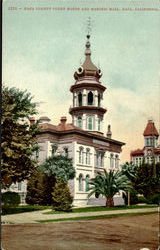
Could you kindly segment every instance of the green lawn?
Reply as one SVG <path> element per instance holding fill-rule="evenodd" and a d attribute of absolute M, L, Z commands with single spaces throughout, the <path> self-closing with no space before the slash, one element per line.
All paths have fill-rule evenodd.
<path fill-rule="evenodd" d="M 90 216 L 83 216 L 79 217 L 65 218 L 58 219 L 42 220 L 37 220 L 37 222 L 42 223 L 52 222 L 65 221 L 71 221 L 86 220 L 93 220 L 106 218 L 110 218 L 122 216 L 129 216 L 142 215 L 151 214 L 155 214 L 158 212 L 156 211 L 154 212 L 146 212 L 128 213 L 107 215 Z"/>
<path fill-rule="evenodd" d="M 100 206 L 92 207 L 87 207 L 77 208 L 73 208 L 72 211 L 68 212 L 60 211 L 55 211 L 45 212 L 42 214 L 51 214 L 68 213 L 74 213 L 89 212 L 106 211 L 118 210 L 129 209 L 133 209 L 137 208 L 135 209 L 146 208 L 150 208 L 157 207 L 157 205 L 134 205 L 128 206 L 123 205 L 123 206 L 107 207 L 102 207 L 104 206 L 98 207 Z"/>
<path fill-rule="evenodd" d="M 28 212 L 42 210 L 47 209 L 51 209 L 54 207 L 44 206 L 31 206 L 27 205 L 25 206 L 10 207 L 6 207 L 2 206 L 2 215 L 13 214 Z"/>

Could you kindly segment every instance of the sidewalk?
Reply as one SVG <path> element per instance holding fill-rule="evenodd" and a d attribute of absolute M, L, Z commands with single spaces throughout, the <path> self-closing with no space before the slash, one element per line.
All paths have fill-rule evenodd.
<path fill-rule="evenodd" d="M 39 223 L 36 221 L 41 220 L 49 220 L 66 218 L 81 217 L 93 216 L 106 215 L 122 214 L 127 213 L 137 213 L 150 212 L 154 212 L 158 211 L 158 208 L 154 207 L 156 208 L 152 208 L 132 209 L 118 210 L 108 211 L 90 212 L 74 213 L 54 214 L 43 214 L 50 211 L 52 211 L 51 209 L 45 210 L 36 211 L 32 212 L 28 212 L 24 213 L 16 214 L 1 216 L 2 225 L 3 224 L 16 224 L 35 223 Z"/>

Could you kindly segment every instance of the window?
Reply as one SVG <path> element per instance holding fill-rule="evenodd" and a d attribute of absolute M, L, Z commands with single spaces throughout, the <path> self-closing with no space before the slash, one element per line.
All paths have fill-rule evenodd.
<path fill-rule="evenodd" d="M 81 146 L 79 149 L 79 163 L 83 164 L 83 148 Z"/>
<path fill-rule="evenodd" d="M 104 152 L 97 152 L 96 155 L 96 167 L 103 167 L 104 163 Z"/>
<path fill-rule="evenodd" d="M 103 167 L 103 161 L 104 157 L 103 153 L 100 153 L 100 167 Z"/>
<path fill-rule="evenodd" d="M 88 117 L 88 130 L 92 130 L 93 125 L 92 122 L 92 117 Z"/>
<path fill-rule="evenodd" d="M 153 146 L 153 138 L 150 138 L 150 146 Z"/>
<path fill-rule="evenodd" d="M 149 138 L 147 138 L 147 146 L 151 145 L 149 143 Z"/>
<path fill-rule="evenodd" d="M 88 94 L 88 105 L 93 105 L 93 93 L 90 91 Z"/>
<path fill-rule="evenodd" d="M 57 147 L 57 145 L 53 144 L 52 147 L 51 152 L 52 156 L 56 153 Z"/>
<path fill-rule="evenodd" d="M 86 192 L 89 191 L 89 180 L 90 176 L 88 175 L 86 175 L 85 183 L 86 185 L 85 186 L 85 190 Z"/>
<path fill-rule="evenodd" d="M 102 130 L 101 129 L 101 118 L 98 118 L 98 131 Z"/>
<path fill-rule="evenodd" d="M 21 191 L 22 185 L 22 183 L 20 182 L 18 182 L 18 190 Z"/>
<path fill-rule="evenodd" d="M 101 100 L 101 96 L 99 92 L 98 97 L 98 107 L 102 106 L 101 105 L 101 102 L 100 104 Z"/>
<path fill-rule="evenodd" d="M 119 159 L 117 154 L 115 157 L 115 168 L 119 168 Z"/>
<path fill-rule="evenodd" d="M 110 168 L 113 168 L 114 166 L 114 161 L 113 154 L 111 154 L 110 157 Z"/>
<path fill-rule="evenodd" d="M 89 165 L 90 163 L 90 149 L 86 149 L 86 164 Z"/>
<path fill-rule="evenodd" d="M 136 158 L 136 165 L 138 165 L 138 158 Z"/>
<path fill-rule="evenodd" d="M 66 146 L 64 149 L 64 154 L 67 158 L 68 156 L 68 148 Z"/>
<path fill-rule="evenodd" d="M 82 128 L 82 117 L 79 116 L 78 119 L 78 127 L 81 128 Z"/>
<path fill-rule="evenodd" d="M 78 95 L 78 106 L 82 106 L 82 94 L 81 91 Z"/>
<path fill-rule="evenodd" d="M 79 180 L 79 191 L 83 191 L 83 177 L 81 173 L 79 176 L 78 182 Z"/>

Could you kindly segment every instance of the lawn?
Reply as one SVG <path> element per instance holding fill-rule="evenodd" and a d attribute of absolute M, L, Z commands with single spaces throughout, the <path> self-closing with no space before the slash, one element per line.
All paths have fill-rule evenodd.
<path fill-rule="evenodd" d="M 55 211 L 45 212 L 42 214 L 51 214 L 68 213 L 75 213 L 90 212 L 107 211 L 118 210 L 129 209 L 133 209 L 148 208 L 159 207 L 156 205 L 133 205 L 129 206 L 123 205 L 122 206 L 108 207 L 103 206 L 89 207 L 73 208 L 72 211 L 67 212 L 61 211 Z"/>

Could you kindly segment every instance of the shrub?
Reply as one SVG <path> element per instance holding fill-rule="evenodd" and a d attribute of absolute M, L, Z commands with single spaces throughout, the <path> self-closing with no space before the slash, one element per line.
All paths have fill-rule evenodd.
<path fill-rule="evenodd" d="M 158 204 L 159 206 L 160 202 L 160 194 L 154 194 L 153 196 L 148 199 L 148 203 L 151 204 Z"/>
<path fill-rule="evenodd" d="M 72 204 L 73 200 L 73 198 L 71 194 L 70 190 L 67 184 L 68 183 L 61 179 L 57 179 L 56 183 L 54 187 L 54 189 L 52 193 L 53 203 L 54 209 L 57 211 L 71 211 Z"/>
<path fill-rule="evenodd" d="M 133 205 L 138 203 L 138 194 L 136 190 L 132 189 L 130 191 L 130 205 Z M 126 205 L 128 205 L 128 193 L 123 193 L 123 197 Z"/>
<path fill-rule="evenodd" d="M 138 203 L 148 203 L 148 199 L 143 196 L 139 196 L 138 199 Z"/>
<path fill-rule="evenodd" d="M 20 197 L 18 193 L 9 191 L 2 194 L 2 204 L 5 206 L 16 206 L 20 204 Z"/>

